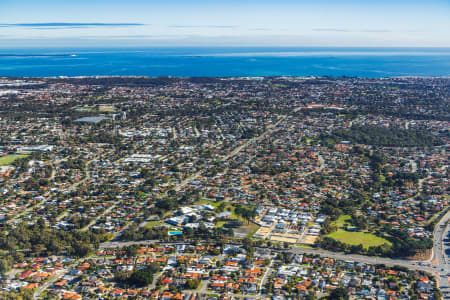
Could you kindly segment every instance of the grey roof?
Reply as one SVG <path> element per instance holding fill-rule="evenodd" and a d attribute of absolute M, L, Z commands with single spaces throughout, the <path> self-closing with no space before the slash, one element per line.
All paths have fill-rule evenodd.
<path fill-rule="evenodd" d="M 97 116 L 99 117 L 84 117 L 76 120 L 73 122 L 86 123 L 97 123 L 104 120 L 106 118 L 102 116 Z"/>

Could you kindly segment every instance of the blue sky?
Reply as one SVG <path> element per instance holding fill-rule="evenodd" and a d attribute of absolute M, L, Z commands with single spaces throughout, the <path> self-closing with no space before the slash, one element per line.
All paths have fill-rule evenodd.
<path fill-rule="evenodd" d="M 89 46 L 323 46 L 438 47 L 450 47 L 450 1 L 436 0 L 376 0 L 317 0 L 313 1 L 291 0 L 270 1 L 266 0 L 230 0 L 226 1 L 212 0 L 168 0 L 162 1 L 140 0 L 0 0 L 0 47 L 23 47 L 62 46 L 82 47 Z"/>

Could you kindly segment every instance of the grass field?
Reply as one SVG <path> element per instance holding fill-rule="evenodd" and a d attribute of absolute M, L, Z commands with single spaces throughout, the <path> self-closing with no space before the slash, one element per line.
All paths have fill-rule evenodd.
<path fill-rule="evenodd" d="M 338 220 L 335 221 L 334 224 L 338 229 L 344 229 L 345 227 L 346 226 L 351 224 L 351 216 L 347 215 L 340 215 L 338 219 Z"/>
<path fill-rule="evenodd" d="M 288 87 L 284 84 L 275 84 L 272 86 L 281 88 L 285 88 Z"/>
<path fill-rule="evenodd" d="M 391 245 L 391 242 L 379 237 L 369 233 L 361 232 L 352 232 L 341 229 L 327 235 L 329 237 L 349 245 L 357 245 L 362 244 L 365 249 L 372 246 L 379 246 L 385 244 Z"/>
<path fill-rule="evenodd" d="M 257 232 L 260 227 L 257 225 L 253 223 L 250 223 L 241 227 L 244 228 L 247 230 L 248 230 L 247 236 L 245 237 L 250 238 Z"/>
<path fill-rule="evenodd" d="M 152 228 L 156 226 L 160 226 L 165 224 L 164 223 L 159 221 L 151 221 L 147 222 L 144 226 L 147 228 Z"/>
<path fill-rule="evenodd" d="M 115 107 L 110 105 L 101 105 L 97 106 L 85 106 L 77 108 L 76 110 L 82 112 L 115 112 Z"/>
<path fill-rule="evenodd" d="M 20 158 L 26 157 L 28 155 L 7 155 L 9 156 L 0 157 L 0 166 L 6 166 L 11 164 L 16 160 Z"/>
<path fill-rule="evenodd" d="M 242 226 L 233 229 L 234 233 L 234 236 L 237 238 L 251 238 L 254 234 L 259 228 L 259 226 L 253 223 L 247 223 L 245 222 Z"/>
<path fill-rule="evenodd" d="M 215 208 L 215 209 L 222 203 L 220 202 L 213 201 L 211 200 L 203 199 L 201 200 L 200 200 L 194 203 L 196 205 L 209 204 Z"/>
<path fill-rule="evenodd" d="M 229 219 L 239 220 L 240 221 L 244 221 L 242 217 L 237 215 L 236 216 L 235 209 L 231 203 L 227 202 L 218 202 L 210 200 L 204 199 L 201 200 L 194 203 L 196 205 L 209 204 L 215 208 L 216 209 L 222 204 L 220 203 L 224 203 L 224 211 L 229 211 L 232 213 Z"/>
<path fill-rule="evenodd" d="M 222 228 L 227 222 L 228 221 L 218 221 L 216 225 L 218 228 Z"/>
<path fill-rule="evenodd" d="M 211 200 L 205 199 L 200 200 L 194 203 L 196 205 L 208 204 L 212 205 L 215 209 L 217 214 L 217 209 L 223 202 L 224 206 L 224 211 L 231 211 L 231 216 L 226 220 L 222 221 L 218 221 L 216 225 L 218 228 L 222 228 L 228 221 L 237 220 L 243 222 L 243 225 L 238 228 L 233 229 L 237 235 L 242 238 L 247 237 L 249 238 L 253 236 L 255 232 L 259 229 L 259 226 L 253 223 L 247 223 L 242 216 L 235 214 L 235 207 L 231 203 L 223 201 L 218 201 L 218 202 Z"/>
<path fill-rule="evenodd" d="M 372 246 L 379 246 L 385 244 L 391 245 L 391 242 L 387 240 L 370 233 L 364 232 L 354 232 L 348 231 L 344 228 L 348 225 L 352 225 L 350 223 L 351 217 L 348 215 L 342 215 L 333 223 L 338 229 L 326 236 L 346 244 L 353 245 L 357 245 L 362 244 L 365 249 Z"/>

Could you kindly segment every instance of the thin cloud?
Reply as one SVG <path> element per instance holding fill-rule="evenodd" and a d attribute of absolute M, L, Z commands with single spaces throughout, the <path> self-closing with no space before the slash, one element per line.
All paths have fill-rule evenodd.
<path fill-rule="evenodd" d="M 272 30 L 268 28 L 264 28 L 261 27 L 257 28 L 251 28 L 248 30 L 255 31 L 270 31 Z"/>
<path fill-rule="evenodd" d="M 351 32 L 356 33 L 354 32 L 373 33 L 385 33 L 392 32 L 391 30 L 385 29 L 370 29 L 356 30 L 352 30 L 344 28 L 314 28 L 313 31 L 320 32 L 343 32 L 348 33 L 346 32 Z"/>
<path fill-rule="evenodd" d="M 138 23 L 72 23 L 57 22 L 53 23 L 18 23 L 0 24 L 0 27 L 19 27 L 32 28 L 49 29 L 68 28 L 72 28 L 95 27 L 111 27 L 134 26 L 141 26 L 146 24 Z"/>
<path fill-rule="evenodd" d="M 235 26 L 227 25 L 170 25 L 167 27 L 172 28 L 208 28 L 225 29 L 230 29 L 235 28 Z"/>
<path fill-rule="evenodd" d="M 351 32 L 347 29 L 335 28 L 315 28 L 311 30 L 314 30 L 312 31 L 321 32 Z"/>
<path fill-rule="evenodd" d="M 367 30 L 363 30 L 360 32 L 373 33 L 385 33 L 392 32 L 391 30 L 383 29 L 365 29 Z"/>

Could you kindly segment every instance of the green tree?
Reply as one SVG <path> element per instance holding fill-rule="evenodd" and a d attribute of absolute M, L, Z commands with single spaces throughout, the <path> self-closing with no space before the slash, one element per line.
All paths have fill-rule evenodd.
<path fill-rule="evenodd" d="M 329 300 L 345 300 L 349 299 L 348 291 L 341 287 L 338 287 L 330 293 L 330 295 L 326 298 Z"/>
<path fill-rule="evenodd" d="M 147 268 L 134 271 L 130 276 L 127 281 L 130 285 L 135 285 L 139 287 L 142 287 L 151 284 L 153 280 L 153 275 L 159 270 L 159 266 L 155 264 L 153 264 L 147 267 Z"/>

